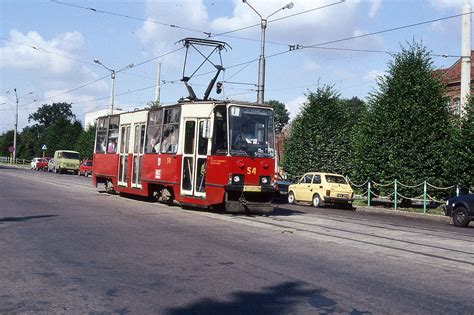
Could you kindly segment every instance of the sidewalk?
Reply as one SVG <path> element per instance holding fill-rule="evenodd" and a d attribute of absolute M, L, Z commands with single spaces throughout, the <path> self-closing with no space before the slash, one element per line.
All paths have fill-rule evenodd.
<path fill-rule="evenodd" d="M 360 212 L 375 213 L 389 216 L 390 215 L 395 216 L 399 216 L 418 219 L 428 220 L 436 222 L 451 223 L 451 218 L 443 215 L 438 215 L 426 213 L 419 213 L 403 211 L 391 209 L 387 209 L 376 207 L 356 206 L 354 211 Z"/>

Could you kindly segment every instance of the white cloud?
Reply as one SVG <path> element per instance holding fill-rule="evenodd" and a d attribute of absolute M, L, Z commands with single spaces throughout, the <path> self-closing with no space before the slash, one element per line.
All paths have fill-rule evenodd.
<path fill-rule="evenodd" d="M 15 30 L 10 30 L 10 42 L 5 40 L 5 46 L 0 48 L 0 68 L 11 68 L 16 69 L 41 71 L 53 74 L 60 75 L 69 72 L 78 65 L 76 62 L 63 56 L 74 57 L 74 51 L 82 47 L 84 43 L 82 35 L 78 32 L 68 32 L 60 35 L 48 41 L 42 38 L 40 34 L 35 31 L 31 31 L 25 34 Z"/>
<path fill-rule="evenodd" d="M 95 73 L 96 69 L 72 59 L 82 60 L 79 54 L 86 41 L 81 33 L 76 31 L 65 32 L 48 39 L 42 36 L 39 32 L 33 31 L 22 33 L 16 30 L 10 30 L 9 41 L 5 41 L 0 48 L 0 70 L 5 74 L 14 73 L 21 78 L 21 84 L 9 82 L 9 84 L 20 88 L 20 91 L 35 91 L 31 99 L 26 97 L 20 100 L 19 128 L 29 124 L 27 120 L 28 114 L 36 111 L 39 106 L 56 102 L 64 102 L 73 103 L 73 111 L 78 119 L 83 121 L 85 112 L 98 108 L 105 108 L 108 103 L 108 98 L 98 101 L 79 103 L 110 95 L 110 79 L 106 78 L 76 90 L 68 92 L 70 90 L 96 80 L 105 74 L 100 71 L 100 76 Z M 4 131 L 11 128 L 10 124 L 12 120 L 11 116 L 13 112 L 1 110 L 0 115 L 0 130 Z M 0 105 L 0 109 L 14 106 L 14 96 L 10 95 L 0 96 L 0 103 L 9 102 L 7 107 Z M 30 103 L 34 99 L 39 100 L 23 108 L 22 104 Z M 11 89 L 10 85 L 4 89 Z"/>
<path fill-rule="evenodd" d="M 381 0 L 373 0 L 371 6 L 369 10 L 368 15 L 370 18 L 374 18 L 376 14 L 380 8 L 381 4 Z"/>
<path fill-rule="evenodd" d="M 149 22 L 143 22 L 142 26 L 135 32 L 140 40 L 144 45 L 151 46 L 155 54 L 161 54 L 177 46 L 174 44 L 179 40 L 185 37 L 190 37 L 191 34 L 196 37 L 202 37 L 208 30 L 208 17 L 206 7 L 201 0 L 177 0 L 172 3 L 165 1 L 146 0 L 145 3 L 145 16 Z M 174 25 L 178 26 L 172 28 L 169 26 L 157 24 L 159 23 Z"/>
<path fill-rule="evenodd" d="M 372 0 L 370 8 L 359 1 L 350 1 L 328 6 L 331 2 L 319 0 L 293 0 L 294 6 L 291 10 L 287 9 L 281 11 L 270 17 L 266 32 L 267 42 L 276 41 L 287 44 L 299 44 L 310 45 L 349 36 L 357 26 L 360 10 L 368 10 L 367 14 L 374 16 L 380 7 L 380 0 Z M 240 0 L 233 0 L 233 6 L 232 14 L 228 16 L 218 16 L 209 20 L 207 9 L 202 0 L 184 0 L 171 5 L 167 2 L 161 2 L 149 0 L 146 3 L 146 17 L 152 20 L 171 24 L 180 21 L 179 26 L 205 31 L 209 31 L 214 34 L 242 28 L 260 23 L 260 18 L 252 9 Z M 170 32 L 166 26 L 145 22 L 135 33 L 144 45 L 152 46 L 155 55 L 176 46 L 173 44 L 178 40 L 188 36 L 202 37 L 203 33 L 195 33 L 174 28 Z M 252 5 L 264 18 L 275 11 L 275 9 L 282 7 L 282 0 L 252 1 Z M 260 27 L 256 26 L 229 35 L 257 39 L 260 33 Z M 303 12 L 308 12 L 279 21 L 271 21 L 279 18 Z M 364 39 L 366 49 L 374 43 L 368 39 Z M 226 40 L 226 37 L 215 37 L 219 40 Z M 345 17 L 341 23 L 340 16 Z"/>
<path fill-rule="evenodd" d="M 290 10 L 285 9 L 270 18 L 267 28 L 267 36 L 268 40 L 277 40 L 286 42 L 290 44 L 313 44 L 317 41 L 323 41 L 345 33 L 353 28 L 360 3 L 356 2 L 346 2 L 327 7 L 323 6 L 330 4 L 326 1 L 302 0 L 294 0 L 294 7 Z M 213 30 L 219 32 L 232 30 L 260 23 L 260 19 L 256 13 L 248 6 L 239 1 L 234 1 L 234 6 L 233 16 L 221 17 L 212 20 L 211 25 Z M 272 13 L 278 8 L 282 6 L 281 0 L 269 0 L 267 1 L 255 1 L 252 5 L 264 18 Z M 237 34 L 258 35 L 260 31 L 259 27 L 250 28 Z M 307 11 L 309 12 L 279 21 L 271 22 L 273 20 L 283 17 L 303 12 Z M 340 16 L 344 16 L 344 23 L 341 23 Z"/>
<path fill-rule="evenodd" d="M 301 107 L 307 100 L 308 99 L 304 96 L 298 96 L 298 97 L 285 103 L 286 109 L 289 111 L 291 120 L 292 119 L 295 118 L 296 115 L 301 111 Z"/>
<path fill-rule="evenodd" d="M 464 0 L 430 0 L 430 2 L 431 6 L 439 10 L 454 9 L 456 9 L 461 10 L 463 6 L 464 2 Z"/>

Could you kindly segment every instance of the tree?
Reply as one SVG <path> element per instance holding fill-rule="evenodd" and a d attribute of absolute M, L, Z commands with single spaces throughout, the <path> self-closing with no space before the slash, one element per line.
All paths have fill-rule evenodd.
<path fill-rule="evenodd" d="M 68 103 L 55 103 L 51 104 L 43 104 L 36 112 L 29 115 L 29 121 L 33 120 L 37 123 L 31 127 L 37 129 L 37 142 L 35 146 L 39 148 L 45 143 L 47 147 L 46 155 L 53 155 L 56 150 L 73 150 L 76 142 L 82 130 L 82 126 L 80 122 L 76 120 L 75 116 L 72 112 L 72 106 Z"/>
<path fill-rule="evenodd" d="M 269 105 L 273 108 L 274 112 L 274 117 L 275 125 L 274 127 L 277 134 L 281 133 L 282 130 L 289 121 L 289 113 L 287 109 L 285 108 L 285 104 L 275 100 L 271 100 L 266 103 Z"/>
<path fill-rule="evenodd" d="M 79 121 L 75 121 L 71 122 L 64 117 L 60 117 L 49 126 L 45 131 L 42 139 L 45 145 L 46 143 L 48 150 L 48 154 L 53 154 L 57 150 L 74 150 L 76 142 L 78 138 L 82 131 L 82 126 Z"/>
<path fill-rule="evenodd" d="M 71 104 L 62 102 L 64 103 L 54 103 L 50 105 L 44 104 L 40 107 L 38 109 L 35 113 L 30 114 L 27 121 L 36 121 L 38 125 L 43 126 L 46 128 L 50 126 L 53 123 L 60 118 L 64 118 L 71 121 L 75 121 L 76 116 L 72 113 Z"/>
<path fill-rule="evenodd" d="M 339 94 L 329 86 L 324 86 L 307 95 L 307 102 L 303 107 L 301 112 L 294 120 L 289 131 L 288 137 L 285 142 L 285 153 L 283 159 L 282 164 L 287 173 L 293 176 L 299 175 L 308 171 L 325 171 L 346 174 L 348 170 L 349 126 L 348 125 L 348 113 L 339 98 Z"/>
<path fill-rule="evenodd" d="M 358 122 L 367 111 L 367 104 L 362 100 L 357 97 L 353 97 L 349 99 L 341 99 L 342 105 L 346 110 L 348 113 L 348 123 L 351 128 L 357 124 Z"/>
<path fill-rule="evenodd" d="M 468 104 L 465 109 L 465 116 L 460 119 L 458 115 L 453 115 L 453 121 L 455 128 L 453 128 L 454 138 L 448 161 L 449 162 L 448 167 L 450 171 L 452 182 L 460 185 L 464 187 L 474 187 L 474 140 L 474 98 L 471 97 Z"/>
<path fill-rule="evenodd" d="M 92 159 L 93 154 L 94 150 L 95 135 L 96 131 L 96 126 L 94 125 L 95 126 L 90 126 L 87 130 L 83 130 L 79 136 L 75 145 L 75 150 L 79 152 L 82 159 Z"/>
<path fill-rule="evenodd" d="M 401 47 L 401 52 L 394 55 L 386 75 L 381 77 L 378 82 L 378 90 L 369 96 L 369 109 L 367 113 L 356 126 L 352 135 L 351 147 L 352 151 L 351 157 L 353 176 L 359 180 L 371 179 L 386 182 L 396 179 L 406 184 L 412 184 L 419 183 L 425 180 L 435 185 L 447 185 L 447 172 L 446 155 L 451 137 L 452 126 L 449 119 L 441 82 L 433 74 L 432 61 L 426 48 L 420 44 L 414 42 Z"/>
<path fill-rule="evenodd" d="M 0 135 L 0 156 L 9 156 L 10 154 L 8 150 L 9 146 L 13 146 L 14 138 L 14 130 L 10 130 Z"/>
<path fill-rule="evenodd" d="M 21 132 L 18 136 L 17 141 L 17 158 L 22 159 L 30 159 L 36 156 L 41 156 L 41 149 L 40 145 L 38 128 L 35 126 L 26 126 Z"/>
<path fill-rule="evenodd" d="M 461 127 L 461 141 L 458 153 L 460 151 L 463 158 L 462 165 L 463 166 L 461 172 L 459 173 L 460 177 L 460 183 L 466 186 L 470 187 L 474 186 L 474 122 L 474 99 L 472 96 L 466 109 L 466 115 Z"/>
<path fill-rule="evenodd" d="M 151 101 L 147 102 L 146 106 L 150 108 L 155 108 L 160 107 L 160 102 L 158 101 Z"/>

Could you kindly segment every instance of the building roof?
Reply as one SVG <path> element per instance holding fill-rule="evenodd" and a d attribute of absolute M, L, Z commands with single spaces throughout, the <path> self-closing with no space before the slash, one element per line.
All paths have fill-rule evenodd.
<path fill-rule="evenodd" d="M 449 83 L 460 82 L 461 78 L 461 58 L 459 58 L 451 67 L 443 69 L 438 69 L 434 71 L 435 75 L 439 75 L 444 82 Z M 471 78 L 474 78 L 474 69 L 472 65 L 472 61 L 474 56 L 474 50 L 472 50 L 471 53 Z"/>

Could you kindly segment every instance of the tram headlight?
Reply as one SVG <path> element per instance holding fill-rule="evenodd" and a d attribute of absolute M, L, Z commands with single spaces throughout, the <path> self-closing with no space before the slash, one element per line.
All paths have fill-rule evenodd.
<path fill-rule="evenodd" d="M 243 185 L 243 175 L 237 174 L 229 174 L 229 185 Z"/>
<path fill-rule="evenodd" d="M 266 186 L 264 185 L 270 185 L 271 181 L 271 178 L 268 176 L 261 176 L 260 179 L 260 185 Z"/>

